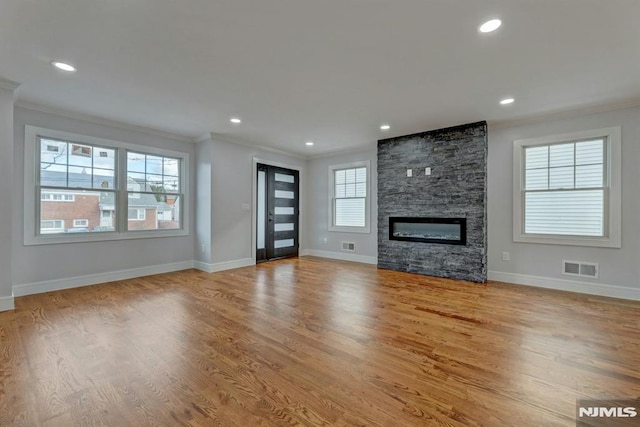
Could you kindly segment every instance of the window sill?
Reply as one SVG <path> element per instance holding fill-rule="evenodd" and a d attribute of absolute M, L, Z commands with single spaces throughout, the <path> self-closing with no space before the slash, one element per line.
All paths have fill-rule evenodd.
<path fill-rule="evenodd" d="M 547 235 L 541 235 L 522 234 L 514 236 L 513 241 L 517 243 L 528 243 L 541 244 L 560 245 L 575 246 L 592 247 L 615 248 L 621 248 L 621 238 L 616 238 L 589 237 L 571 236 Z"/>
<path fill-rule="evenodd" d="M 155 230 L 124 232 L 108 232 L 92 233 L 68 235 L 67 233 L 53 234 L 48 234 L 26 238 L 24 239 L 24 246 L 33 246 L 55 244 L 82 243 L 93 242 L 128 240 L 133 240 L 151 238 L 159 238 L 189 236 L 188 230 L 181 229 L 179 230 L 165 230 L 161 231 Z"/>
<path fill-rule="evenodd" d="M 370 234 L 370 227 L 354 227 L 334 226 L 330 226 L 328 230 L 328 231 L 333 232 L 355 233 L 368 234 Z"/>

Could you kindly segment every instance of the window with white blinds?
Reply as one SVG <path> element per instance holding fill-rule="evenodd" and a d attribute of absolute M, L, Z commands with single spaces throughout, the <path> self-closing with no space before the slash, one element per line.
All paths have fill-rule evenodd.
<path fill-rule="evenodd" d="M 514 158 L 514 241 L 594 246 L 620 247 L 620 128 L 605 129 L 526 140 L 515 141 Z"/>
<path fill-rule="evenodd" d="M 347 165 L 330 166 L 330 204 L 331 208 L 329 230 L 336 231 L 369 232 L 369 225 L 368 214 L 369 216 L 368 201 L 369 193 L 368 174 L 369 162 L 360 162 Z"/>
<path fill-rule="evenodd" d="M 585 236 L 604 236 L 606 213 L 605 198 L 607 187 L 605 160 L 606 141 L 603 137 L 594 140 L 526 147 L 524 156 L 525 168 L 524 233 Z"/>

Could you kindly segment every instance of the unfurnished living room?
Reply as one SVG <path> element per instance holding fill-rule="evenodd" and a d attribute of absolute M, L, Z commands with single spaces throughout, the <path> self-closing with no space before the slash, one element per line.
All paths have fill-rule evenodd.
<path fill-rule="evenodd" d="M 640 426 L 640 0 L 207 0 L 179 1 L 4 0 L 0 8 L 0 426 Z"/>

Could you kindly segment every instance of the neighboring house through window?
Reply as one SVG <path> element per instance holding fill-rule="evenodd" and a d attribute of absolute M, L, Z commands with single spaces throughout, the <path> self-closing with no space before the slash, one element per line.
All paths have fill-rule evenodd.
<path fill-rule="evenodd" d="M 620 142 L 620 128 L 603 129 L 515 141 L 514 146 L 514 241 L 519 242 L 562 244 L 587 246 L 620 247 L 621 239 L 620 214 L 621 206 L 620 182 L 621 178 Z"/>
<path fill-rule="evenodd" d="M 127 189 L 129 212 L 129 220 L 145 221 L 144 225 L 129 223 L 129 229 L 174 229 L 180 227 L 180 209 L 182 200 L 181 187 L 181 159 L 177 157 L 145 153 L 145 152 L 129 150 L 127 154 Z M 137 215 L 132 211 L 137 205 Z"/>
<path fill-rule="evenodd" d="M 175 235 L 184 235 L 188 233 L 184 209 L 188 154 L 132 145 L 120 142 L 26 126 L 25 141 L 25 217 L 34 219 L 25 223 L 25 244 L 58 243 L 72 241 L 108 240 Z"/>
<path fill-rule="evenodd" d="M 364 161 L 341 165 L 330 166 L 329 171 L 329 231 L 335 231 L 370 233 L 370 228 L 370 177 L 370 161 Z"/>

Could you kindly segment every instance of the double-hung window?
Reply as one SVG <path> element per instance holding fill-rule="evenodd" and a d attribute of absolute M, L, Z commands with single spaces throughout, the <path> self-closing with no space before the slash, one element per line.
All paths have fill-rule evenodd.
<path fill-rule="evenodd" d="M 370 233 L 370 212 L 369 204 L 370 185 L 369 180 L 370 161 L 365 161 L 342 165 L 337 165 L 329 167 L 329 195 L 330 199 L 329 230 L 366 233 Z"/>
<path fill-rule="evenodd" d="M 514 145 L 514 241 L 523 242 L 612 247 L 620 247 L 620 128 L 604 129 L 516 141 Z"/>
<path fill-rule="evenodd" d="M 99 207 L 105 199 L 114 199 L 117 185 L 116 174 L 116 156 L 117 150 L 111 147 L 76 142 L 72 139 L 55 138 L 42 135 L 36 138 L 37 160 L 39 167 L 36 173 L 36 190 L 39 194 L 40 202 L 36 209 L 40 226 L 35 233 L 49 235 L 76 232 L 78 226 L 76 221 L 77 217 L 88 218 L 80 230 L 86 232 L 100 232 L 113 231 L 112 227 L 99 227 Z M 69 224 L 69 228 L 62 227 L 50 228 L 50 221 L 60 217 L 63 223 Z"/>
<path fill-rule="evenodd" d="M 126 239 L 148 237 L 175 236 L 188 234 L 185 195 L 188 154 L 135 145 L 92 137 L 72 134 L 27 126 L 25 134 L 25 244 L 39 244 Z"/>
<path fill-rule="evenodd" d="M 180 228 L 181 182 L 181 158 L 169 156 L 153 155 L 143 152 L 128 150 L 127 155 L 127 186 L 129 229 L 175 229 Z M 145 223 L 134 224 L 130 221 L 145 221 Z M 147 220 L 147 212 L 152 215 L 151 221 Z"/>

